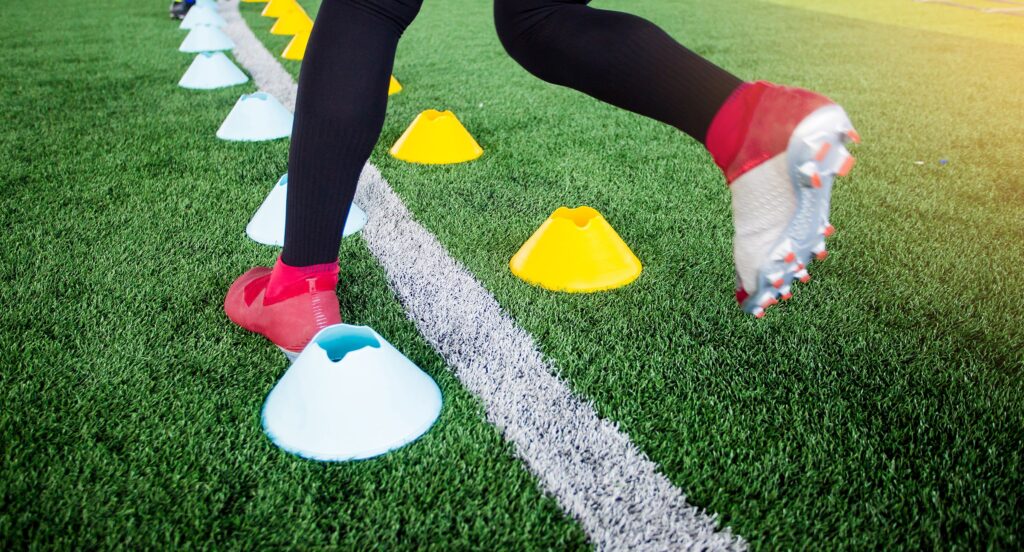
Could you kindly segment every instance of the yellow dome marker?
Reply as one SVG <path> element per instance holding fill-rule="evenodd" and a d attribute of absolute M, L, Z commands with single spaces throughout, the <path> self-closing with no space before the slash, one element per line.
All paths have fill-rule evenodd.
<path fill-rule="evenodd" d="M 264 9 L 260 14 L 265 17 L 279 18 L 296 9 L 299 8 L 296 0 L 270 0 Z"/>
<path fill-rule="evenodd" d="M 563 206 L 556 210 L 524 244 L 512 258 L 509 264 L 512 273 L 527 282 L 549 290 L 580 293 L 607 290 L 625 286 L 638 278 L 642 270 L 641 262 L 599 212 L 590 207 L 583 206 L 572 209 Z"/>
<path fill-rule="evenodd" d="M 301 32 L 295 35 L 286 47 L 282 54 L 281 58 L 292 60 L 302 60 L 310 37 L 310 32 Z"/>
<path fill-rule="evenodd" d="M 297 34 L 310 32 L 313 26 L 313 22 L 301 7 L 297 8 L 280 17 L 271 28 L 270 33 L 276 35 L 292 36 Z"/>
<path fill-rule="evenodd" d="M 394 157 L 407 162 L 426 164 L 451 164 L 475 160 L 483 154 L 482 149 L 453 113 L 449 111 L 440 112 L 432 109 L 421 112 L 390 150 L 390 154 Z"/>
<path fill-rule="evenodd" d="M 393 75 L 390 78 L 390 80 L 388 92 L 388 96 L 401 92 L 403 88 L 402 86 Z"/>

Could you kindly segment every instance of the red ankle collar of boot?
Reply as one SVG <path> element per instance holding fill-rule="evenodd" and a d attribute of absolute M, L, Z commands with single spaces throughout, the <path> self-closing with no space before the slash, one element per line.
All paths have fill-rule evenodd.
<path fill-rule="evenodd" d="M 337 288 L 339 270 L 337 261 L 316 265 L 300 267 L 294 267 L 286 264 L 279 258 L 275 264 L 270 277 L 264 297 L 264 303 L 268 305 L 296 297 L 303 294 L 324 291 L 333 291 Z"/>
<path fill-rule="evenodd" d="M 749 127 L 757 105 L 765 90 L 772 85 L 766 82 L 759 81 L 751 83 L 744 83 L 732 93 L 714 117 L 707 133 L 706 146 L 717 165 L 728 177 L 730 167 L 734 162 L 746 138 L 746 131 Z"/>
<path fill-rule="evenodd" d="M 800 122 L 816 110 L 834 102 L 825 96 L 804 89 L 781 86 L 762 81 L 741 85 L 722 106 L 709 127 L 705 145 L 730 184 L 749 171 L 772 158 L 785 152 L 792 134 Z"/>

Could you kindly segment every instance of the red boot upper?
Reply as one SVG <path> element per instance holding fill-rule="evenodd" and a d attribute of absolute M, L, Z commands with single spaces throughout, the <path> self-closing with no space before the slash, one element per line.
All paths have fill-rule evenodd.
<path fill-rule="evenodd" d="M 265 336 L 280 347 L 291 352 L 300 352 L 320 330 L 331 325 L 341 323 L 340 310 L 336 293 L 338 277 L 337 264 L 333 263 L 333 269 L 302 269 L 285 265 L 279 260 L 273 271 L 268 268 L 253 268 L 238 278 L 229 289 L 224 304 L 225 312 L 232 321 L 241 327 Z"/>
<path fill-rule="evenodd" d="M 757 166 L 786 151 L 793 132 L 803 119 L 818 109 L 833 103 L 828 97 L 803 89 L 780 86 L 762 81 L 742 85 L 730 97 L 719 111 L 708 130 L 706 146 L 730 183 Z"/>

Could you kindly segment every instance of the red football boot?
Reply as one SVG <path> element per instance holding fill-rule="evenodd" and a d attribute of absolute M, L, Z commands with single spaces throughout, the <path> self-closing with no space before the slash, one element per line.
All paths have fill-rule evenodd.
<path fill-rule="evenodd" d="M 824 260 L 827 255 L 824 240 L 835 231 L 829 222 L 832 185 L 837 176 L 846 176 L 855 161 L 845 146 L 860 139 L 843 109 L 824 96 L 805 90 L 757 82 L 744 85 L 732 95 L 716 116 L 708 132 L 707 147 L 730 184 L 735 229 L 734 257 L 737 279 L 736 297 L 745 312 L 762 317 L 768 307 L 791 297 L 793 280 L 810 281 L 807 266 L 812 259 Z"/>
<path fill-rule="evenodd" d="M 338 277 L 337 263 L 307 267 L 291 267 L 278 260 L 274 269 L 262 267 L 253 268 L 235 280 L 229 289 L 224 304 L 225 312 L 232 321 L 243 328 L 263 335 L 279 347 L 292 362 L 318 332 L 328 326 L 341 323 L 340 310 L 336 292 Z"/>

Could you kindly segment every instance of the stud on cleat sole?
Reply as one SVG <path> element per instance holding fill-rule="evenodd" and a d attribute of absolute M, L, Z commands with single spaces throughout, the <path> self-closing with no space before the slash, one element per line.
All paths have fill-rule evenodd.
<path fill-rule="evenodd" d="M 826 142 L 820 146 L 816 155 L 815 156 L 815 160 L 820 163 L 824 161 L 828 154 L 831 149 L 831 144 L 828 142 Z"/>
<path fill-rule="evenodd" d="M 837 173 L 839 176 L 844 177 L 848 175 L 854 166 L 856 161 L 853 156 L 847 156 L 838 170 Z"/>

